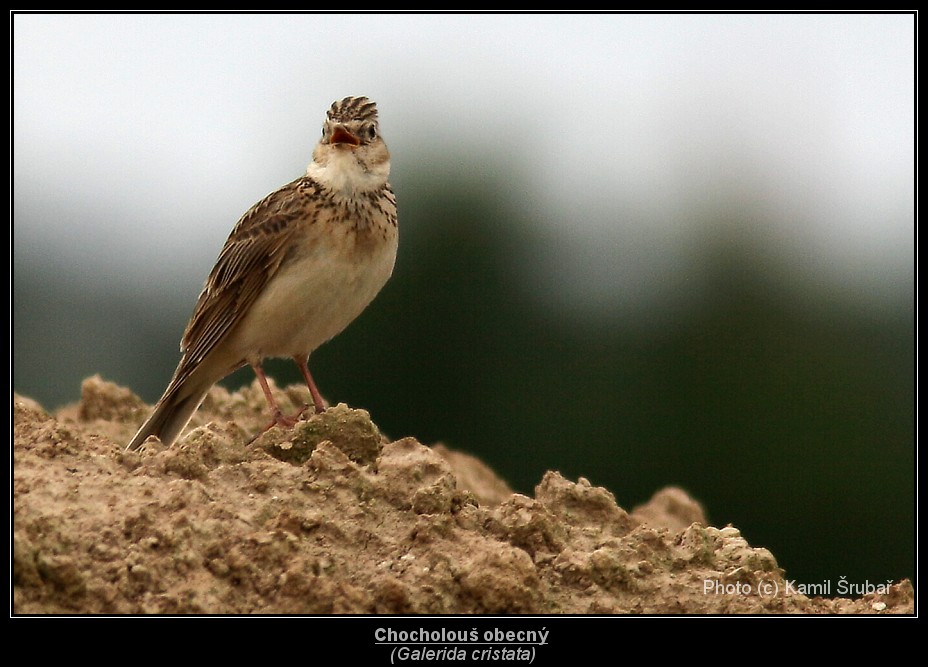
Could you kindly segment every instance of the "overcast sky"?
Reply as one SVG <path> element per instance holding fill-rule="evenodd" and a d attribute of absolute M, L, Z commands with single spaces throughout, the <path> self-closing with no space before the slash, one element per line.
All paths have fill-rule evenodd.
<path fill-rule="evenodd" d="M 693 209 L 720 192 L 742 189 L 777 222 L 766 234 L 811 247 L 831 267 L 881 267 L 910 264 L 914 207 L 914 23 L 911 15 L 167 15 L 16 15 L 13 21 L 14 248 L 20 254 L 60 258 L 62 264 L 100 263 L 114 279 L 143 282 L 183 269 L 201 280 L 234 222 L 255 200 L 303 172 L 329 103 L 346 95 L 368 95 L 380 106 L 383 132 L 394 155 L 394 185 L 422 161 L 441 171 L 442 161 L 479 164 L 487 157 L 518 167 L 526 206 L 550 232 L 592 252 L 619 240 L 632 246 L 682 246 L 696 233 Z"/>

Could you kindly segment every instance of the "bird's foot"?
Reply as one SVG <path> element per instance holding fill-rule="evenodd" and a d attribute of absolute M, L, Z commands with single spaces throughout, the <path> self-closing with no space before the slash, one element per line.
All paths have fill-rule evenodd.
<path fill-rule="evenodd" d="M 305 404 L 301 410 L 291 417 L 283 414 L 279 409 L 274 411 L 273 417 L 271 421 L 257 433 L 246 442 L 246 446 L 250 445 L 254 442 L 261 436 L 275 426 L 279 426 L 285 429 L 291 429 L 298 423 L 309 406 Z"/>

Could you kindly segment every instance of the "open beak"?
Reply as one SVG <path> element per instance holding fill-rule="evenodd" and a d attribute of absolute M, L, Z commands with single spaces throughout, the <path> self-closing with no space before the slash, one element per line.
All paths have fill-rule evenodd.
<path fill-rule="evenodd" d="M 336 126 L 332 133 L 330 141 L 331 144 L 346 144 L 352 146 L 359 146 L 361 142 L 359 138 L 354 135 L 341 126 Z"/>

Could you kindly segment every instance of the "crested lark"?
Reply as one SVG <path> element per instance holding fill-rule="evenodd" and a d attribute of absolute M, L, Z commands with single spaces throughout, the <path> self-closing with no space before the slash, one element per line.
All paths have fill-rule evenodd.
<path fill-rule="evenodd" d="M 325 408 L 306 363 L 311 352 L 343 330 L 374 299 L 392 273 L 396 255 L 398 235 L 395 197 L 388 182 L 390 153 L 380 135 L 376 105 L 365 97 L 348 97 L 331 105 L 306 174 L 265 197 L 242 216 L 226 241 L 198 299 L 181 341 L 181 359 L 167 389 L 126 449 L 135 451 L 152 434 L 169 446 L 177 439 L 213 384 L 247 363 L 253 367 L 273 414 L 269 425 L 293 426 L 303 412 L 288 418 L 277 406 L 260 363 L 266 357 L 292 357 L 298 365 L 309 388 L 317 413 Z"/>

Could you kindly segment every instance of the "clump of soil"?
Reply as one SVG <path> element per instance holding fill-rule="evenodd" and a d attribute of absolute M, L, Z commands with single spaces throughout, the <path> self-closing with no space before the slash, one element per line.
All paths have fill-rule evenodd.
<path fill-rule="evenodd" d="M 183 438 L 169 450 L 152 438 L 137 453 L 121 451 L 149 410 L 132 392 L 95 377 L 84 381 L 80 403 L 50 414 L 33 400 L 14 395 L 13 556 L 13 612 L 18 614 L 353 613 L 425 614 L 816 613 L 914 613 L 914 593 L 908 580 L 856 599 L 814 598 L 791 589 L 771 552 L 749 545 L 735 528 L 707 526 L 702 509 L 680 489 L 665 489 L 631 513 L 619 507 L 610 491 L 548 471 L 531 497 L 515 494 L 478 459 L 439 445 L 428 447 L 411 438 L 385 439 L 366 412 L 338 405 L 287 430 L 273 428 L 249 446 L 245 444 L 266 422 L 264 398 L 256 384 L 233 394 L 214 387 Z M 281 389 L 283 407 L 296 410 L 309 400 L 303 387 Z"/>

